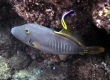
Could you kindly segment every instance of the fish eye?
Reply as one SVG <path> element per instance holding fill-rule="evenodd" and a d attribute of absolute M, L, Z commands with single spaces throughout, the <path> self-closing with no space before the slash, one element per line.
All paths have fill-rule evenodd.
<path fill-rule="evenodd" d="M 26 34 L 29 34 L 30 33 L 29 29 L 25 28 L 27 29 L 24 30 Z"/>

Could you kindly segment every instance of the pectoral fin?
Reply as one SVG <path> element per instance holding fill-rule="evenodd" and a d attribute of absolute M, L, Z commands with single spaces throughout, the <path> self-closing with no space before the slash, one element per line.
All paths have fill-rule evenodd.
<path fill-rule="evenodd" d="M 41 45 L 37 42 L 35 41 L 33 42 L 32 43 L 33 47 L 38 49 L 40 46 Z"/>
<path fill-rule="evenodd" d="M 59 55 L 60 60 L 65 60 L 68 56 L 69 55 Z"/>

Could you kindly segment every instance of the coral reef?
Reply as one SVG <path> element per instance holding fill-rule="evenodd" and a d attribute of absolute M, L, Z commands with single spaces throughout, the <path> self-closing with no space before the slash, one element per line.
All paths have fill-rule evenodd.
<path fill-rule="evenodd" d="M 98 28 L 100 28 L 105 29 L 109 34 L 110 32 L 110 23 L 109 25 L 110 21 L 110 4 L 109 0 L 105 0 L 107 1 L 103 1 L 94 6 L 92 17 L 93 15 L 93 18 L 94 22 Z"/>
<path fill-rule="evenodd" d="M 104 3 L 108 1 L 104 0 L 101 0 L 103 1 L 97 0 L 68 0 L 62 1 L 64 0 L 0 0 L 0 80 L 4 80 L 2 79 L 9 80 L 100 80 L 110 80 L 110 38 L 109 40 L 110 35 L 106 33 L 108 32 L 109 34 L 109 12 L 105 10 L 106 14 L 108 15 L 101 16 L 99 16 L 103 14 L 102 9 L 98 4 Z M 59 60 L 58 56 L 43 52 L 39 50 L 37 50 L 26 45 L 21 42 L 13 37 L 10 32 L 11 28 L 15 26 L 21 25 L 27 23 L 35 23 L 48 27 L 55 29 L 57 31 L 61 30 L 62 27 L 60 22 L 62 14 L 70 10 L 71 9 L 75 10 L 75 14 L 74 16 L 70 15 L 65 18 L 66 24 L 67 22 L 68 27 L 70 27 L 72 32 L 79 33 L 84 39 L 86 47 L 87 46 L 102 46 L 105 48 L 105 52 L 100 54 L 94 55 L 70 55 L 67 60 L 63 62 Z M 97 19 L 101 19 L 98 22 L 103 21 L 103 23 L 97 25 L 97 20 Z M 107 7 L 105 8 L 109 10 L 109 7 L 105 6 Z"/>
<path fill-rule="evenodd" d="M 64 73 L 60 71 L 66 68 L 66 66 L 58 65 L 58 64 L 54 66 L 54 64 L 52 65 L 53 64 L 50 65 L 51 62 L 46 60 L 43 61 L 45 62 L 40 63 L 42 62 L 39 63 L 35 61 L 31 63 L 33 64 L 29 64 L 31 65 L 27 68 L 19 71 L 16 71 L 13 75 L 12 79 L 15 80 L 16 79 L 20 79 L 27 80 L 25 79 L 34 80 L 55 80 L 53 79 L 58 80 L 62 80 L 66 78 L 68 76 Z M 57 67 L 62 66 L 62 69 L 61 69 Z M 48 71 L 48 75 L 47 73 Z"/>
<path fill-rule="evenodd" d="M 7 61 L 9 61 L 1 56 L 0 57 L 0 79 L 7 79 L 11 77 L 11 69 L 10 69 Z"/>
<path fill-rule="evenodd" d="M 9 64 L 10 67 L 16 70 L 22 69 L 28 66 L 30 63 L 31 62 L 29 56 L 25 56 L 27 55 L 20 52 L 18 50 L 17 53 L 14 54 L 13 57 L 12 57 L 8 60 Z"/>

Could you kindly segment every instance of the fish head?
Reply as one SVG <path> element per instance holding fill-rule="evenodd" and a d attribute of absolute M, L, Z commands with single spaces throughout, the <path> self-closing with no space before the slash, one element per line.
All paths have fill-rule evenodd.
<path fill-rule="evenodd" d="M 40 36 L 41 30 L 39 27 L 39 25 L 31 24 L 23 24 L 25 25 L 17 26 L 13 27 L 11 30 L 12 35 L 24 43 L 28 45 L 33 47 L 33 44 L 31 44 L 35 41 L 37 41 L 37 36 Z"/>

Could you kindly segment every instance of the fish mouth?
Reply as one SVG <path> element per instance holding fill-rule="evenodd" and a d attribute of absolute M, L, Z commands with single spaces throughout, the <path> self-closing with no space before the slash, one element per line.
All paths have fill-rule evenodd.
<path fill-rule="evenodd" d="M 28 45 L 31 45 L 29 46 L 34 47 L 32 39 L 30 38 L 28 41 Z"/>
<path fill-rule="evenodd" d="M 31 43 L 32 39 L 31 41 L 31 37 L 28 42 L 29 43 Z"/>

